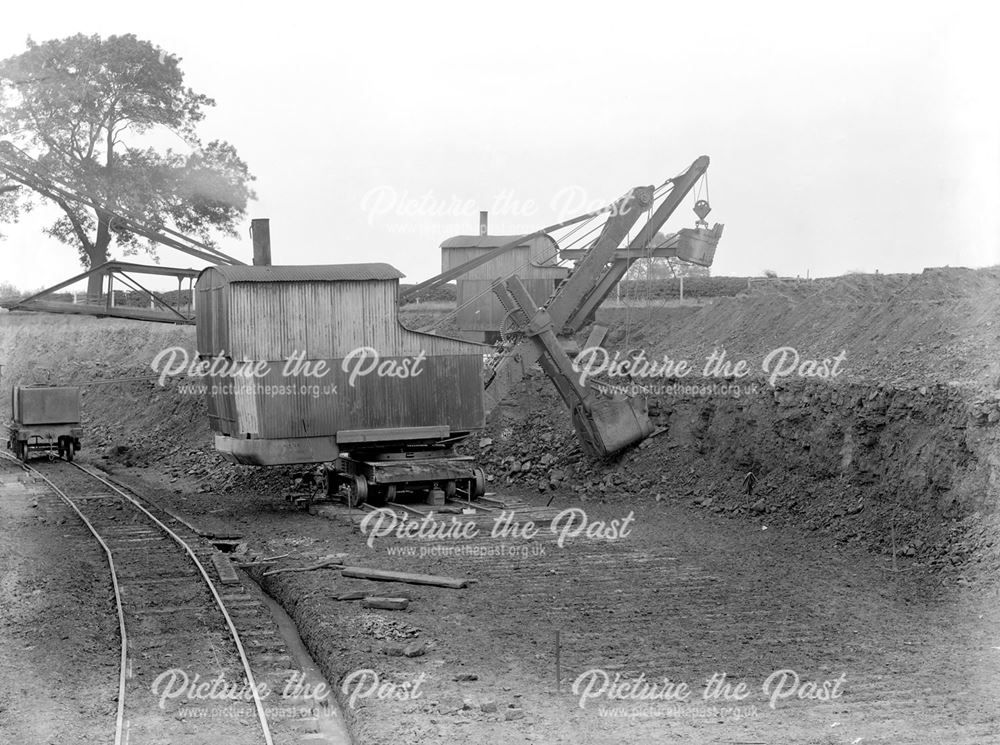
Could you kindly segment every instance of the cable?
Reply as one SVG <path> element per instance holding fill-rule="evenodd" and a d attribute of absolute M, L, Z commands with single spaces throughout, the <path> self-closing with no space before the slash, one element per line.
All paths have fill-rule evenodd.
<path fill-rule="evenodd" d="M 543 264 L 563 251 L 567 250 L 606 225 L 608 208 L 594 213 L 584 222 L 579 223 L 566 235 L 560 239 L 565 241 L 575 233 L 588 225 L 600 216 L 605 215 L 604 220 L 565 246 L 559 246 L 559 241 L 553 238 L 556 248 L 552 253 L 541 258 Z M 428 325 L 419 329 L 419 332 L 427 333 L 456 317 L 461 311 L 469 307 L 483 297 L 493 292 L 492 286 L 470 298 L 439 319 Z M 647 211 L 646 225 L 651 219 L 656 202 L 666 196 L 674 187 L 673 179 L 669 179 L 654 189 L 654 194 Z M 508 274 L 499 278 L 502 282 L 507 280 L 532 263 L 530 258 L 516 267 Z M 653 247 L 655 235 L 649 237 L 645 245 L 636 248 L 650 253 L 662 244 Z M 631 229 L 626 245 L 627 257 L 632 248 Z M 552 266 L 559 266 L 565 261 L 561 259 Z M 596 237 L 590 244 L 596 242 Z"/>
<path fill-rule="evenodd" d="M 492 286 L 475 295 L 435 322 L 418 330 L 425 333 L 436 328 L 455 317 L 461 311 L 475 303 L 479 299 L 493 292 Z M 604 228 L 604 221 L 591 229 L 566 246 L 561 248 L 555 238 L 551 239 L 556 243 L 556 250 L 542 257 L 543 264 L 553 257 L 557 257 L 561 251 L 568 250 L 574 245 L 578 243 L 597 230 Z M 516 275 L 518 271 L 532 263 L 530 255 L 528 260 L 515 267 L 513 271 L 499 279 L 504 281 Z M 564 240 L 578 230 L 596 219 L 599 215 L 595 215 L 577 227 L 568 235 L 563 237 Z M 561 259 L 553 265 L 545 265 L 553 268 L 559 266 L 565 261 Z"/>

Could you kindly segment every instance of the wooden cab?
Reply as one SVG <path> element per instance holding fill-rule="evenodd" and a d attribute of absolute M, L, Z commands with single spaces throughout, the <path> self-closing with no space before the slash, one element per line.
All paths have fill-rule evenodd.
<path fill-rule="evenodd" d="M 197 344 L 200 361 L 209 370 L 204 379 L 211 424 L 219 451 L 235 462 L 263 465 L 327 462 L 337 458 L 341 451 L 402 448 L 434 443 L 481 429 L 484 425 L 482 368 L 485 347 L 474 343 L 413 331 L 402 326 L 397 319 L 399 271 L 386 263 L 304 266 L 212 266 L 203 271 L 197 281 Z"/>

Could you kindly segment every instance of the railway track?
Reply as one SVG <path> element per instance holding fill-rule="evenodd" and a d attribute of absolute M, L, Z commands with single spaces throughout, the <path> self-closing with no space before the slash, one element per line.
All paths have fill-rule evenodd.
<path fill-rule="evenodd" d="M 199 743 L 280 745 L 284 743 L 351 742 L 342 718 L 330 696 L 321 695 L 315 670 L 307 672 L 290 653 L 261 596 L 230 576 L 225 586 L 214 578 L 213 547 L 187 524 L 135 496 L 98 473 L 76 463 L 55 460 L 33 464 L 17 463 L 51 488 L 50 499 L 61 502 L 76 514 L 105 551 L 111 575 L 120 639 L 120 659 L 114 745 Z"/>

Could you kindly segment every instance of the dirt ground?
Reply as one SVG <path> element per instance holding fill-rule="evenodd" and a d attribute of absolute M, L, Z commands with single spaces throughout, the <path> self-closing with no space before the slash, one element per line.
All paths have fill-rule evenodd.
<path fill-rule="evenodd" d="M 173 497 L 189 513 L 239 528 L 254 556 L 291 554 L 281 566 L 304 566 L 333 553 L 347 553 L 349 563 L 466 578 L 474 583 L 462 590 L 372 583 L 340 578 L 336 570 L 284 574 L 264 580 L 264 587 L 286 606 L 328 678 L 340 684 L 351 671 L 373 668 L 384 682 L 403 684 L 423 679 L 421 697 L 403 701 L 362 699 L 348 712 L 360 743 L 493 741 L 497 742 L 586 743 L 665 742 L 864 743 L 993 742 L 999 736 L 997 686 L 1000 682 L 1000 603 L 996 594 L 944 587 L 921 566 L 895 572 L 870 554 L 804 528 L 767 526 L 767 520 L 734 520 L 704 511 L 677 497 L 639 502 L 556 493 L 550 509 L 533 518 L 545 528 L 536 540 L 493 539 L 487 518 L 475 540 L 377 539 L 371 548 L 353 520 L 311 516 L 270 495 L 233 495 L 211 499 Z M 579 676 L 596 669 L 631 680 L 687 682 L 692 692 L 686 702 L 589 697 L 582 706 L 571 688 Z M 633 530 L 621 540 L 572 539 L 559 548 L 544 516 L 573 507 L 584 509 L 589 520 L 609 523 L 634 515 Z M 407 611 L 367 611 L 336 596 L 356 590 L 404 593 L 412 599 Z M 746 698 L 705 697 L 705 681 L 723 673 L 727 683 L 747 685 Z M 555 691 L 555 632 L 560 634 L 561 693 Z M 825 701 L 811 700 L 812 682 L 837 696 Z M 419 657 L 400 656 L 400 646 L 423 641 Z M 525 499 L 525 505 L 544 505 L 553 495 Z M 412 547 L 418 555 L 391 555 Z"/>
<path fill-rule="evenodd" d="M 401 701 L 361 697 L 346 711 L 360 743 L 489 741 L 558 743 L 699 742 L 857 743 L 993 742 L 1000 734 L 996 714 L 1000 664 L 997 635 L 1000 607 L 997 594 L 943 586 L 922 566 L 895 572 L 868 553 L 807 529 L 767 526 L 768 520 L 730 519 L 676 498 L 645 502 L 559 493 L 513 500 L 514 521 L 533 519 L 544 529 L 536 540 L 491 538 L 492 517 L 480 518 L 480 536 L 471 540 L 376 539 L 372 548 L 347 513 L 333 519 L 310 515 L 276 495 L 198 495 L 146 469 L 115 469 L 116 476 L 153 491 L 205 525 L 241 531 L 252 556 L 289 554 L 279 566 L 302 566 L 334 553 L 346 553 L 349 563 L 469 578 L 474 583 L 460 590 L 346 580 L 333 570 L 281 574 L 262 583 L 293 614 L 308 646 L 330 680 L 340 684 L 353 671 L 372 670 L 382 683 L 420 683 L 420 696 Z M 79 618 L 80 604 L 96 606 L 90 618 L 111 622 L 98 590 L 80 591 L 78 571 L 53 571 L 54 542 L 66 541 L 61 532 L 39 537 L 35 524 L 35 581 L 66 583 L 44 595 L 74 607 L 46 611 L 25 625 L 62 639 L 44 646 L 44 660 L 5 656 L 10 680 L 30 669 L 46 675 L 88 651 L 87 663 L 74 665 L 71 678 L 60 677 L 5 699 L 4 726 L 22 742 L 63 742 L 60 733 L 90 722 L 94 742 L 102 741 L 113 712 L 113 692 L 94 693 L 113 676 L 94 662 L 114 668 L 113 643 L 81 643 L 81 639 L 114 639 L 114 628 L 71 634 L 50 622 L 57 617 Z M 693 691 L 686 701 L 588 698 L 582 708 L 572 684 L 589 669 L 632 680 L 687 682 Z M 550 516 L 572 506 L 585 510 L 590 521 L 619 521 L 633 513 L 632 530 L 620 540 L 569 539 L 561 548 L 548 530 Z M 369 611 L 335 597 L 356 590 L 408 595 L 412 601 L 407 611 Z M 705 696 L 704 682 L 723 673 L 730 684 L 746 683 L 749 695 L 739 700 Z M 843 676 L 838 696 L 827 702 L 796 698 L 810 680 L 834 685 Z M 791 672 L 773 709 L 762 686 L 780 670 L 794 671 L 803 683 L 793 690 Z M 22 504 L 4 502 L 5 517 L 24 534 L 17 515 L 35 509 L 27 497 Z M 555 690 L 555 631 L 560 633 L 561 693 Z M 15 623 L 4 620 L 5 649 L 17 650 L 10 635 Z M 417 641 L 421 655 L 402 657 L 399 648 Z M 18 593 L 17 612 L 31 605 Z M 399 548 L 418 555 L 390 555 Z"/>
<path fill-rule="evenodd" d="M 106 743 L 109 731 L 113 733 L 117 701 L 118 661 L 118 623 L 104 554 L 83 525 L 67 514 L 68 510 L 39 485 L 23 479 L 20 469 L 0 460 L 0 620 L 0 742 L 61 745 L 65 743 Z"/>
<path fill-rule="evenodd" d="M 310 493 L 294 483 L 292 469 L 255 470 L 222 464 L 212 451 L 202 402 L 149 380 L 149 361 L 166 345 L 192 346 L 191 331 L 93 319 L 0 319 L 0 349 L 9 381 L 87 383 L 85 457 L 212 529 L 240 532 L 251 557 L 283 555 L 277 566 L 298 567 L 341 552 L 354 564 L 447 575 L 471 580 L 463 590 L 352 581 L 329 569 L 260 578 L 298 623 L 303 639 L 331 683 L 376 681 L 375 693 L 342 698 L 359 742 L 989 743 L 1000 740 L 997 687 L 1000 682 L 1000 516 L 1000 271 L 941 269 L 910 276 L 857 277 L 755 288 L 751 294 L 690 307 L 602 309 L 611 347 L 697 359 L 720 347 L 756 363 L 776 345 L 793 345 L 805 356 L 828 356 L 846 348 L 849 364 L 842 380 L 780 381 L 741 398 L 670 393 L 650 397 L 658 435 L 618 458 L 596 463 L 582 456 L 564 411 L 545 379 L 533 379 L 468 448 L 487 469 L 490 491 L 543 529 L 534 539 L 492 537 L 487 513 L 476 538 L 380 538 L 370 547 L 355 520 L 308 514 L 285 499 Z M 578 537 L 558 546 L 548 529 L 551 518 L 572 507 L 590 521 L 631 529 L 616 539 Z M 410 597 L 406 611 L 371 610 L 337 596 L 357 590 Z M 760 479 L 752 497 L 741 486 L 750 470 Z"/>

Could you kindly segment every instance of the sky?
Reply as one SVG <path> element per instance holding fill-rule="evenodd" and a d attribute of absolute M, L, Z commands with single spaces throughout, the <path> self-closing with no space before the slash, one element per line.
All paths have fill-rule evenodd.
<path fill-rule="evenodd" d="M 5 9 L 0 32 L 0 59 L 20 53 L 28 36 L 39 41 L 76 34 L 136 34 L 179 58 L 188 86 L 217 100 L 200 129 L 203 139 L 221 138 L 233 143 L 254 174 L 257 197 L 246 217 L 270 218 L 274 264 L 389 262 L 416 282 L 440 272 L 440 243 L 450 235 L 477 233 L 479 209 L 490 211 L 490 233 L 524 233 L 612 201 L 633 186 L 660 183 L 708 154 L 712 220 L 727 225 L 711 273 L 733 275 L 831 276 L 851 271 L 918 272 L 929 266 L 986 266 L 1000 263 L 1000 98 L 996 94 L 996 18 L 988 3 L 579 3 L 393 3 L 229 5 L 180 1 L 164 5 L 117 3 L 28 3 Z M 50 285 L 80 271 L 76 250 L 42 236 L 40 214 L 1 230 L 0 279 L 26 289 Z M 220 247 L 249 263 L 252 249 L 246 228 Z M 695 225 L 690 198 L 666 226 L 671 230 Z M 201 267 L 199 260 L 161 248 L 162 265 Z"/>

